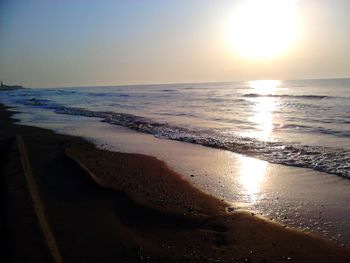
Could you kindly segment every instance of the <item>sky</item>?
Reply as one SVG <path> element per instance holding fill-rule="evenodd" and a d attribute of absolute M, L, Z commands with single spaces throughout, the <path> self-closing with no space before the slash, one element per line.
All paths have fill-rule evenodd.
<path fill-rule="evenodd" d="M 269 79 L 339 78 L 350 77 L 350 0 L 282 0 L 294 6 L 283 11 L 273 0 L 176 0 L 130 0 L 126 1 L 90 0 L 0 0 L 0 79 L 9 84 L 19 84 L 28 87 L 61 87 L 111 85 L 227 81 Z M 273 47 L 272 51 L 283 50 L 276 54 L 265 53 L 259 57 L 250 55 L 261 51 L 261 47 Z M 293 30 L 288 27 L 293 22 Z"/>

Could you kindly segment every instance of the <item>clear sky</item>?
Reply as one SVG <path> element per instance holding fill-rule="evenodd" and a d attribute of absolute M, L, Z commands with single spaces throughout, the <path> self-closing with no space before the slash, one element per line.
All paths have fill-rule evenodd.
<path fill-rule="evenodd" d="M 108 85 L 151 83 L 201 82 L 268 79 L 331 78 L 350 76 L 350 0 L 283 0 L 293 4 L 293 8 L 278 7 L 274 2 L 261 0 L 257 7 L 256 0 L 237 1 L 213 0 L 129 0 L 125 1 L 89 0 L 0 0 L 0 79 L 10 84 L 19 84 L 31 87 L 44 87 Z"/>

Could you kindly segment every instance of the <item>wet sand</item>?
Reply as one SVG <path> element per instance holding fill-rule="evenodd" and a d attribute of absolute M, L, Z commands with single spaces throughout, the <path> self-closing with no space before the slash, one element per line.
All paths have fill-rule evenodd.
<path fill-rule="evenodd" d="M 247 212 L 227 211 L 227 204 L 194 188 L 163 162 L 147 155 L 119 153 L 96 149 L 93 145 L 77 137 L 56 134 L 48 130 L 14 124 L 9 118 L 10 114 L 1 106 L 0 113 L 1 175 L 3 221 L 2 230 L 4 254 L 10 259 L 6 262 L 41 262 L 60 261 L 48 247 L 41 223 L 37 216 L 34 203 L 39 199 L 33 199 L 25 172 L 25 167 L 16 136 L 21 136 L 35 184 L 38 190 L 38 197 L 43 206 L 41 214 L 46 218 L 58 249 L 62 262 L 278 262 L 282 261 L 303 262 L 350 262 L 350 251 L 322 238 L 284 227 Z"/>

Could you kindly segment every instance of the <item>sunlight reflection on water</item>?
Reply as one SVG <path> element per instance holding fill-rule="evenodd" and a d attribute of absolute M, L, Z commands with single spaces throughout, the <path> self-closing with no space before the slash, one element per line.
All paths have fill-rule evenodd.
<path fill-rule="evenodd" d="M 281 81 L 277 80 L 255 80 L 253 81 L 249 81 L 248 83 L 249 87 L 254 89 L 260 94 L 269 94 L 272 92 L 282 84 Z"/>
<path fill-rule="evenodd" d="M 265 178 L 268 163 L 257 159 L 243 156 L 239 156 L 239 180 L 242 187 L 244 193 L 252 204 L 256 202 L 259 196 L 261 189 L 261 185 Z"/>
<path fill-rule="evenodd" d="M 274 128 L 274 122 L 277 115 L 273 113 L 278 109 L 278 99 L 274 97 L 259 97 L 250 99 L 254 102 L 252 109 L 252 114 L 248 119 L 252 122 L 256 124 L 256 131 L 246 135 L 251 136 L 264 140 L 269 139 Z M 281 81 L 277 80 L 256 80 L 254 81 L 249 81 L 248 84 L 250 87 L 254 89 L 254 93 L 261 95 L 274 95 L 281 84 Z"/>

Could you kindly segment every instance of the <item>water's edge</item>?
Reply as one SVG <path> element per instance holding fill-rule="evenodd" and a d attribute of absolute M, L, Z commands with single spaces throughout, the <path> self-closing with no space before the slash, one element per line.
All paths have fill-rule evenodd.
<path fill-rule="evenodd" d="M 252 138 L 235 135 L 231 133 L 227 134 L 219 133 L 214 130 L 193 129 L 175 126 L 165 123 L 156 122 L 148 118 L 124 113 L 100 111 L 93 111 L 81 108 L 64 106 L 57 104 L 47 103 L 42 100 L 32 99 L 26 102 L 30 106 L 41 107 L 52 110 L 56 113 L 101 118 L 101 121 L 114 125 L 118 125 L 126 127 L 136 131 L 151 134 L 158 138 L 174 140 L 198 144 L 209 147 L 228 150 L 237 153 L 267 161 L 271 163 L 308 168 L 319 171 L 337 175 L 350 179 L 350 151 L 345 149 L 341 149 L 318 146 L 313 146 L 275 141 L 265 141 Z"/>

